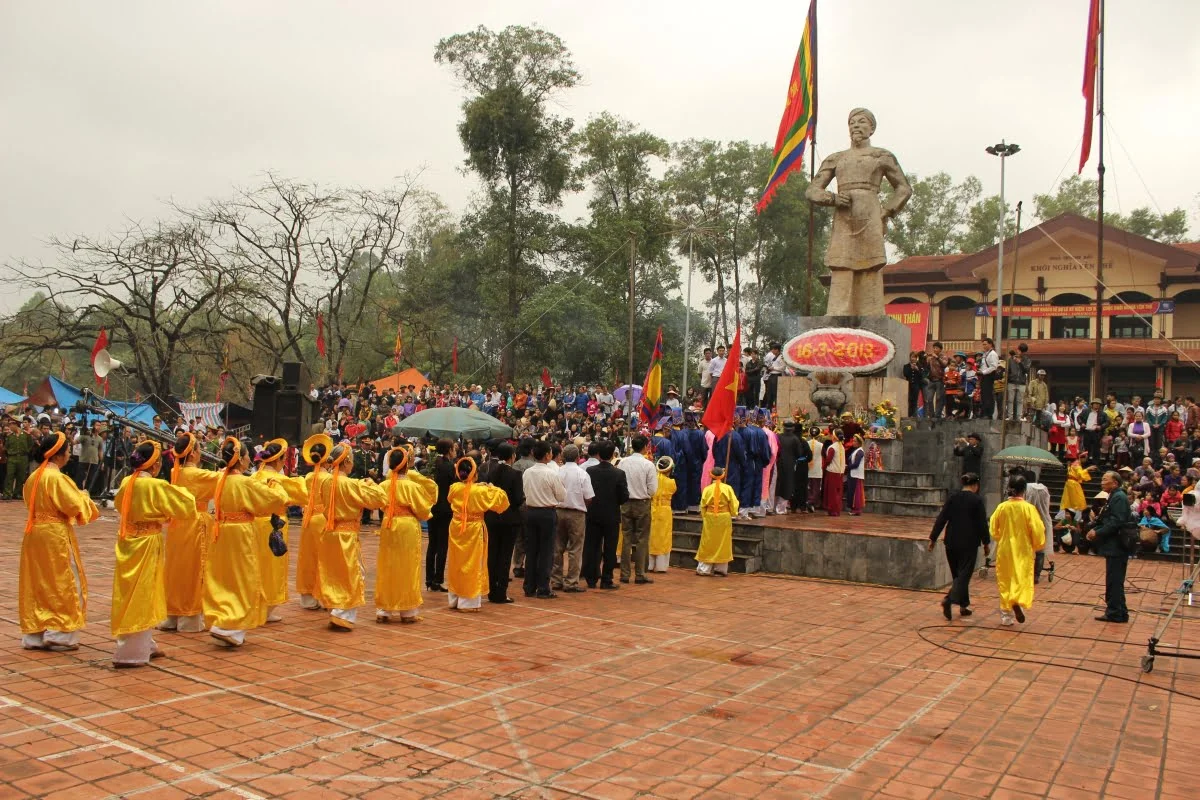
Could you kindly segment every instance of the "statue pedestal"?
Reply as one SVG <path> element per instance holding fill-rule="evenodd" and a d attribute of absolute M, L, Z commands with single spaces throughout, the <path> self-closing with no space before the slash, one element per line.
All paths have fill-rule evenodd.
<path fill-rule="evenodd" d="M 846 328 L 866 330 L 888 339 L 894 345 L 895 354 L 892 360 L 873 373 L 856 375 L 847 388 L 848 400 L 844 410 L 869 414 L 876 405 L 888 399 L 902 412 L 907 408 L 907 382 L 903 376 L 903 366 L 907 364 L 911 345 L 911 333 L 908 327 L 886 316 L 819 316 L 798 318 L 792 333 L 793 337 L 824 328 Z M 780 380 L 777 401 L 780 418 L 789 418 L 797 410 L 815 417 L 818 413 L 811 399 L 813 385 L 808 376 L 784 376 Z"/>

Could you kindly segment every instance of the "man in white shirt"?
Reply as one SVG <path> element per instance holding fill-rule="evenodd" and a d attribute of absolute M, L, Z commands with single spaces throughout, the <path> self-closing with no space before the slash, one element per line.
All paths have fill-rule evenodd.
<path fill-rule="evenodd" d="M 648 584 L 654 582 L 646 576 L 650 526 L 650 503 L 657 490 L 659 474 L 656 465 L 644 456 L 649 443 L 647 437 L 637 433 L 631 441 L 632 454 L 622 459 L 618 467 L 627 477 L 629 500 L 622 508 L 621 522 L 623 535 L 620 569 L 620 582 L 629 583 L 632 561 L 636 584 Z M 633 562 L 633 549 L 636 548 L 636 562 Z"/>
<path fill-rule="evenodd" d="M 999 354 L 995 351 L 993 340 L 985 337 L 982 341 L 982 357 L 978 372 L 980 379 L 981 411 L 983 418 L 990 419 L 995 416 L 995 384 L 998 376 L 997 372 L 1000 366 Z"/>
<path fill-rule="evenodd" d="M 702 399 L 706 406 L 711 396 L 714 379 L 710 371 L 710 367 L 713 356 L 713 352 L 712 348 L 705 347 L 703 353 L 703 357 L 700 363 L 700 387 L 702 391 Z"/>
<path fill-rule="evenodd" d="M 708 370 L 711 382 L 709 390 L 709 394 L 711 399 L 712 386 L 715 386 L 726 364 L 726 347 L 720 344 L 717 349 L 717 355 L 711 359 L 708 364 Z"/>
<path fill-rule="evenodd" d="M 1107 426 L 1107 421 L 1102 409 L 1102 405 L 1100 399 L 1093 399 L 1089 410 L 1080 416 L 1084 420 L 1083 429 L 1083 443 L 1092 464 L 1099 464 L 1100 446 L 1104 428 Z"/>
<path fill-rule="evenodd" d="M 566 492 L 557 466 L 552 463 L 552 449 L 550 444 L 542 439 L 533 443 L 532 457 L 537 463 L 524 470 L 522 477 L 523 489 L 526 503 L 524 592 L 526 597 L 551 598 L 558 596 L 550 589 L 550 579 L 553 563 L 557 523 L 557 509 L 566 501 Z"/>
<path fill-rule="evenodd" d="M 761 402 L 761 406 L 768 409 L 774 408 L 777 402 L 777 395 L 779 378 L 785 373 L 786 363 L 783 358 L 781 342 L 773 342 L 770 346 L 770 350 L 763 361 L 765 376 L 765 392 Z"/>
<path fill-rule="evenodd" d="M 565 499 L 558 507 L 555 549 L 551 578 L 551 588 L 572 593 L 586 592 L 579 584 L 587 508 L 595 496 L 589 475 L 577 462 L 580 454 L 577 446 L 573 444 L 564 448 L 562 452 L 563 463 L 558 473 L 565 489 Z M 568 559 L 565 573 L 563 566 L 564 553 Z"/>

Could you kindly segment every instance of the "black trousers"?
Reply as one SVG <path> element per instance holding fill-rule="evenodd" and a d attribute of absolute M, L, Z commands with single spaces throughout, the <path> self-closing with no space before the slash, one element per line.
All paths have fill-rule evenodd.
<path fill-rule="evenodd" d="M 431 518 L 428 524 L 428 543 L 426 553 L 426 586 L 437 586 L 444 584 L 446 560 L 448 548 L 449 527 L 453 517 L 437 515 Z"/>
<path fill-rule="evenodd" d="M 807 508 L 809 483 L 808 468 L 807 464 L 801 466 L 797 466 L 794 481 L 794 489 L 791 499 L 791 510 L 794 512 Z"/>
<path fill-rule="evenodd" d="M 1113 620 L 1128 621 L 1128 616 L 1125 594 L 1125 584 L 1128 562 L 1128 555 L 1123 554 L 1116 556 L 1106 556 L 1105 561 L 1106 611 L 1104 615 Z"/>
<path fill-rule="evenodd" d="M 523 586 L 527 596 L 536 593 L 550 593 L 550 579 L 553 563 L 557 525 L 557 514 L 554 508 L 527 507 L 525 525 L 525 550 L 526 562 Z"/>
<path fill-rule="evenodd" d="M 918 405 L 918 399 L 921 395 L 922 391 L 920 386 L 913 383 L 908 383 L 908 417 L 913 418 L 917 417 Z"/>
<path fill-rule="evenodd" d="M 1083 436 L 1084 449 L 1088 452 L 1090 464 L 1099 464 L 1100 448 L 1102 433 L 1098 430 L 1084 430 Z"/>
<path fill-rule="evenodd" d="M 590 587 L 594 588 L 597 584 L 606 585 L 613 585 L 613 572 L 618 566 L 617 542 L 619 534 L 619 524 L 608 525 L 589 521 L 585 529 L 585 538 L 581 574 Z"/>
<path fill-rule="evenodd" d="M 962 608 L 966 608 L 970 606 L 969 585 L 970 579 L 976 565 L 978 556 L 978 548 L 954 548 L 946 546 L 946 555 L 953 580 L 950 588 L 946 596 L 950 603 L 958 605 Z"/>
<path fill-rule="evenodd" d="M 766 408 L 774 408 L 777 402 L 777 396 L 779 375 L 775 374 L 771 374 L 766 380 L 764 393 L 761 405 Z"/>
<path fill-rule="evenodd" d="M 489 578 L 489 586 L 488 599 L 494 602 L 502 602 L 507 596 L 510 579 L 510 570 L 514 545 L 521 531 L 520 523 L 498 522 L 487 522 L 488 541 L 487 562 Z"/>
<path fill-rule="evenodd" d="M 988 375 L 980 375 L 981 411 L 982 418 L 990 418 L 994 417 L 995 411 L 995 384 L 996 380 L 995 373 Z"/>

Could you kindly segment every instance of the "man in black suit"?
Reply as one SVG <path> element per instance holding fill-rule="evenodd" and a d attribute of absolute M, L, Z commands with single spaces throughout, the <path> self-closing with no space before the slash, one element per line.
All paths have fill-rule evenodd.
<path fill-rule="evenodd" d="M 522 474 L 513 468 L 516 457 L 516 448 L 504 441 L 496 446 L 484 477 L 485 481 L 505 491 L 509 501 L 509 507 L 504 513 L 486 512 L 484 518 L 488 534 L 488 547 L 487 556 L 489 580 L 488 601 L 495 603 L 510 603 L 514 601 L 507 594 L 514 544 L 522 532 L 521 509 L 525 501 L 523 491 Z"/>
<path fill-rule="evenodd" d="M 1106 579 L 1105 588 L 1106 608 L 1105 613 L 1094 618 L 1099 621 L 1117 623 L 1127 623 L 1129 619 L 1125 595 L 1125 584 L 1129 555 L 1122 544 L 1120 534 L 1123 527 L 1135 523 L 1128 497 L 1123 489 L 1119 474 L 1110 470 L 1101 477 L 1102 490 L 1108 493 L 1108 499 L 1091 529 L 1086 535 L 1087 540 L 1093 543 L 1097 553 L 1105 558 L 1106 568 Z"/>
<path fill-rule="evenodd" d="M 432 515 L 428 527 L 429 531 L 426 555 L 426 587 L 432 591 L 446 591 L 443 585 L 448 545 L 450 523 L 453 515 L 448 498 L 450 487 L 458 480 L 454 466 L 457 454 L 457 444 L 450 439 L 440 439 L 436 446 L 438 456 L 434 465 L 434 479 L 438 488 L 438 498 L 432 508 Z"/>
<path fill-rule="evenodd" d="M 938 537 L 945 528 L 945 550 L 953 580 L 951 587 L 942 602 L 943 614 L 947 620 L 951 620 L 951 605 L 960 605 L 960 616 L 970 616 L 969 580 L 977 562 L 979 546 L 983 546 L 986 556 L 989 549 L 990 537 L 985 503 L 979 495 L 980 481 L 978 474 L 968 473 L 962 476 L 962 489 L 947 500 L 934 524 L 930 537 L 929 550 L 933 550 Z"/>
<path fill-rule="evenodd" d="M 595 588 L 598 582 L 602 589 L 617 589 L 612 576 L 617 564 L 617 542 L 620 524 L 621 507 L 630 500 L 626 474 L 611 464 L 615 453 L 615 444 L 610 440 L 601 440 L 597 446 L 597 456 L 600 463 L 587 469 L 595 495 L 586 513 L 585 541 L 581 573 L 590 587 Z"/>

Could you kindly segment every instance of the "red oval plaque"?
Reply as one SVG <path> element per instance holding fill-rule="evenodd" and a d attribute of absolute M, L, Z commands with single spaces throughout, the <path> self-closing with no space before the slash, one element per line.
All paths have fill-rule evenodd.
<path fill-rule="evenodd" d="M 875 372 L 883 368 L 892 361 L 895 355 L 895 346 L 891 341 L 880 335 L 867 330 L 847 328 L 822 328 L 806 332 L 788 341 L 783 351 L 786 360 L 793 368 L 807 372 L 830 370 L 861 374 Z"/>

